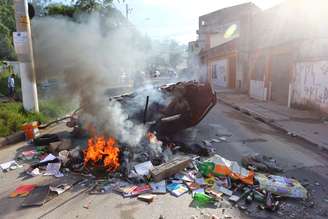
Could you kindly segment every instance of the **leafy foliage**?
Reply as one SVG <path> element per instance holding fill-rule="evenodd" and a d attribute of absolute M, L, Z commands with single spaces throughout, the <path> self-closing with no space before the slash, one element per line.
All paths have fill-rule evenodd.
<path fill-rule="evenodd" d="M 1 103 L 0 106 L 0 136 L 6 136 L 10 134 L 18 131 L 21 129 L 21 125 L 27 122 L 36 121 L 46 122 L 46 117 L 42 114 L 31 113 L 25 112 L 21 103 L 16 102 L 12 102 L 10 103 Z"/>
<path fill-rule="evenodd" d="M 15 54 L 12 42 L 12 32 L 15 31 L 15 21 L 13 4 L 12 0 L 2 0 L 1 4 L 0 5 L 0 53 L 0 59 L 13 60 L 15 59 Z"/>
<path fill-rule="evenodd" d="M 71 17 L 73 17 L 74 13 L 75 13 L 76 9 L 74 6 L 68 5 L 58 4 L 58 3 L 56 4 L 51 4 L 46 7 L 46 15 L 52 16 L 55 15 L 61 15 Z"/>

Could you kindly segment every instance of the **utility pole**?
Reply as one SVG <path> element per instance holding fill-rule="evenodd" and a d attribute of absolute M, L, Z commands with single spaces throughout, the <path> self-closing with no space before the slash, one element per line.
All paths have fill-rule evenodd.
<path fill-rule="evenodd" d="M 15 13 L 16 25 L 16 32 L 13 33 L 14 43 L 17 56 L 20 63 L 20 72 L 22 92 L 23 104 L 24 109 L 31 112 L 39 112 L 38 97 L 37 93 L 36 78 L 34 64 L 33 52 L 31 32 L 30 19 L 28 13 L 28 5 L 27 0 L 14 0 Z"/>
<path fill-rule="evenodd" d="M 126 4 L 126 9 L 125 7 L 126 11 L 125 9 L 126 15 L 127 20 L 129 16 L 129 12 L 130 14 L 132 12 L 132 8 L 131 7 L 130 9 L 128 4 Z"/>

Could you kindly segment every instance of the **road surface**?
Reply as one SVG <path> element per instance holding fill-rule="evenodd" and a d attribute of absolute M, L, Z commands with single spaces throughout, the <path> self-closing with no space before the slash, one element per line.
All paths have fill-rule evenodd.
<path fill-rule="evenodd" d="M 153 203 L 147 204 L 136 199 L 123 199 L 119 194 L 90 195 L 82 191 L 84 187 L 75 187 L 71 190 L 48 202 L 43 207 L 29 208 L 18 208 L 23 199 L 19 198 L 11 199 L 7 195 L 18 186 L 24 183 L 45 183 L 55 180 L 50 177 L 37 177 L 25 179 L 21 173 L 26 167 L 6 173 L 0 173 L 0 218 L 108 218 L 112 219 L 119 218 L 159 218 L 161 215 L 168 219 L 175 218 L 190 218 L 194 215 L 205 219 L 206 214 L 215 215 L 221 218 L 228 216 L 235 218 L 328 218 L 328 196 L 327 192 L 328 172 L 328 166 L 327 155 L 305 142 L 287 135 L 226 106 L 218 103 L 198 126 L 184 132 L 182 136 L 186 143 L 190 142 L 195 143 L 200 142 L 205 139 L 217 138 L 217 135 L 226 134 L 232 136 L 227 138 L 228 142 L 220 143 L 213 143 L 218 154 L 231 160 L 239 161 L 242 155 L 250 153 L 259 153 L 274 157 L 285 171 L 283 175 L 295 178 L 306 184 L 313 198 L 306 202 L 291 200 L 281 206 L 281 211 L 274 213 L 258 210 L 254 202 L 247 212 L 242 212 L 227 203 L 223 203 L 219 208 L 208 208 L 198 209 L 191 205 L 191 196 L 186 194 L 181 197 L 176 198 L 168 194 L 156 197 Z M 8 161 L 22 149 L 23 143 L 0 150 L 0 162 Z M 223 214 L 221 209 L 225 209 Z M 83 207 L 86 204 L 88 208 Z"/>

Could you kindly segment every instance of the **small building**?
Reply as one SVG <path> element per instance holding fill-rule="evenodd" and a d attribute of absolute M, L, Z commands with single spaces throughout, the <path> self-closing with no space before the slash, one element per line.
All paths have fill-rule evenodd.
<path fill-rule="evenodd" d="M 325 26 L 328 20 L 328 5 L 326 1 L 289 0 L 273 8 L 255 14 L 252 18 L 252 24 L 250 33 L 249 72 L 249 93 L 251 97 L 265 101 L 273 101 L 279 104 L 291 107 L 297 107 L 317 109 L 328 113 L 328 30 Z M 321 2 L 326 4 L 317 4 Z"/>
<path fill-rule="evenodd" d="M 248 88 L 248 84 L 247 77 L 243 74 L 248 71 L 248 67 L 249 33 L 251 17 L 260 10 L 257 6 L 252 3 L 246 3 L 240 5 L 229 7 L 199 17 L 198 43 L 200 50 L 199 55 L 200 63 L 204 66 L 202 74 L 207 76 L 209 80 L 213 83 L 214 87 L 221 87 L 245 90 Z"/>

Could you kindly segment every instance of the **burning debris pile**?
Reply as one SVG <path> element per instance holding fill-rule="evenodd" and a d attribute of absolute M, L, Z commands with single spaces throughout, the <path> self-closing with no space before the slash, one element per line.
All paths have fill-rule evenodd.
<path fill-rule="evenodd" d="M 27 196 L 23 203 L 24 207 L 37 205 L 28 198 L 36 194 L 42 196 L 42 201 L 38 205 L 44 204 L 49 192 L 59 195 L 76 185 L 85 186 L 90 194 L 97 194 L 116 193 L 121 195 L 125 198 L 137 197 L 137 199 L 150 203 L 156 200 L 157 195 L 169 193 L 177 198 L 189 192 L 192 198 L 192 205 L 204 208 L 209 206 L 219 208 L 228 205 L 237 207 L 249 215 L 251 203 L 256 203 L 258 209 L 273 212 L 279 211 L 280 207 L 287 203 L 288 198 L 303 199 L 308 198 L 308 192 L 297 180 L 271 174 L 281 170 L 274 159 L 256 154 L 245 156 L 242 163 L 244 167 L 235 161 L 231 161 L 209 150 L 210 146 L 206 145 L 208 157 L 194 155 L 190 154 L 177 143 L 166 136 L 159 135 L 154 132 L 147 132 L 139 146 L 129 146 L 119 142 L 113 137 L 100 136 L 96 135 L 86 139 L 86 146 L 85 150 L 78 148 L 63 150 L 56 156 L 48 152 L 50 146 L 57 142 L 57 145 L 62 145 L 68 142 L 56 137 L 46 136 L 48 147 L 36 146 L 35 150 L 23 153 L 21 159 L 26 160 L 40 158 L 40 161 L 31 165 L 27 172 L 30 176 L 45 175 L 52 175 L 57 178 L 68 176 L 73 172 L 80 174 L 79 180 L 66 184 L 44 186 L 28 185 L 18 188 L 10 196 L 15 197 L 19 195 Z M 34 139 L 34 144 L 38 144 L 43 136 Z M 260 161 L 270 167 L 261 169 Z M 211 140 L 220 142 L 217 138 Z M 256 159 L 256 166 L 252 161 Z"/>

